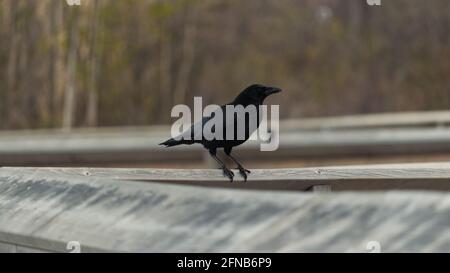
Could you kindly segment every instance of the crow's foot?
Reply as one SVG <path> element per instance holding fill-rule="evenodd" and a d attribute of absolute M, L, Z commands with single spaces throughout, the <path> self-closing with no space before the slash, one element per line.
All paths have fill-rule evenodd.
<path fill-rule="evenodd" d="M 238 166 L 238 169 L 240 173 L 244 179 L 244 182 L 246 182 L 248 177 L 247 174 L 250 174 L 251 172 L 243 167 L 242 166 Z"/>
<path fill-rule="evenodd" d="M 223 172 L 225 176 L 227 176 L 230 180 L 230 182 L 233 182 L 234 174 L 232 171 L 226 168 L 223 168 Z"/>

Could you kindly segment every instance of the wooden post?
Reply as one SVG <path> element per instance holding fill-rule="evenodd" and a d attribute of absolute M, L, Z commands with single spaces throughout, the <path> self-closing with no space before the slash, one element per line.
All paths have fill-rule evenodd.
<path fill-rule="evenodd" d="M 325 193 L 333 191 L 331 189 L 331 185 L 315 185 L 313 186 L 308 190 L 315 193 Z"/>

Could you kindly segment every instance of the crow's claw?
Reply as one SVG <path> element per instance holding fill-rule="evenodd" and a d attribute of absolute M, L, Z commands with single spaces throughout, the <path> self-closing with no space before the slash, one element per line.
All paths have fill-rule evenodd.
<path fill-rule="evenodd" d="M 228 177 L 230 180 L 230 182 L 233 182 L 234 174 L 232 171 L 226 168 L 224 168 L 223 171 L 224 175 Z"/>
<path fill-rule="evenodd" d="M 252 173 L 248 170 L 240 166 L 241 167 L 238 167 L 240 173 L 243 177 L 244 178 L 244 182 L 246 182 L 248 177 L 247 174 L 248 172 L 248 174 Z"/>
<path fill-rule="evenodd" d="M 241 165 L 238 165 L 237 168 L 240 172 L 244 172 L 249 174 L 252 172 L 250 170 L 246 169 Z"/>

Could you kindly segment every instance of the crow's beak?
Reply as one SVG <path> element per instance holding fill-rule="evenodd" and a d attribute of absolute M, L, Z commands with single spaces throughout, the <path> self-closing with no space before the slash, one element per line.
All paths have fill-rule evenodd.
<path fill-rule="evenodd" d="M 282 91 L 280 88 L 273 87 L 270 87 L 268 88 L 267 89 L 265 92 L 267 97 L 268 96 L 276 93 L 278 93 Z"/>

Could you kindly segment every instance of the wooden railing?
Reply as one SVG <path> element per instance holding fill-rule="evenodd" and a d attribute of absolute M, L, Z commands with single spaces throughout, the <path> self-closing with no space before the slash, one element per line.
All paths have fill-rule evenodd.
<path fill-rule="evenodd" d="M 367 190 L 450 190 L 450 164 L 431 164 L 419 165 L 391 165 L 269 170 L 254 170 L 247 183 L 240 181 L 229 184 L 219 171 L 203 170 L 102 169 L 0 168 L 0 252 L 60 252 L 79 251 L 83 252 L 114 251 L 161 252 L 290 252 L 307 251 L 368 252 L 369 243 L 378 242 L 383 252 L 398 251 L 450 251 L 449 244 L 445 242 L 450 212 L 450 197 L 446 194 L 429 191 L 405 192 L 367 192 Z M 315 186 L 320 191 L 324 189 L 359 191 L 327 194 L 302 192 Z"/>
<path fill-rule="evenodd" d="M 280 146 L 278 150 L 268 153 L 260 153 L 259 142 L 247 143 L 236 149 L 236 153 L 242 160 L 251 159 L 260 159 L 271 161 L 283 159 L 336 158 L 362 156 L 379 156 L 431 154 L 450 154 L 450 130 L 447 126 L 450 122 L 450 115 L 448 111 L 436 112 L 367 115 L 361 116 L 282 121 L 280 125 Z M 205 158 L 205 150 L 198 145 L 176 147 L 167 149 L 157 145 L 169 137 L 170 129 L 167 125 L 158 127 L 130 128 L 81 129 L 70 132 L 54 131 L 34 131 L 4 132 L 0 134 L 0 166 L 74 164 L 145 162 L 202 162 Z"/>
<path fill-rule="evenodd" d="M 401 112 L 383 113 L 356 115 L 329 117 L 310 118 L 300 119 L 293 119 L 285 120 L 280 123 L 280 128 L 285 131 L 288 130 L 332 130 L 353 129 L 386 128 L 399 128 L 416 127 L 425 128 L 448 127 L 450 124 L 450 111 L 433 111 L 411 112 Z"/>
<path fill-rule="evenodd" d="M 103 251 L 124 252 L 238 252 L 369 252 L 375 242 L 382 252 L 400 251 L 405 252 L 424 251 L 450 252 L 450 243 L 446 241 L 450 210 L 450 163 L 431 163 L 279 169 L 252 169 L 248 181 L 244 182 L 236 170 L 235 182 L 230 183 L 220 170 L 84 168 L 26 168 L 27 165 L 88 165 L 106 162 L 178 162 L 182 163 L 205 160 L 205 150 L 197 146 L 187 146 L 168 149 L 156 145 L 167 138 L 170 130 L 167 126 L 140 128 L 81 129 L 69 132 L 57 131 L 34 131 L 4 132 L 0 134 L 0 166 L 13 165 L 20 167 L 0 167 L 0 252 L 96 252 Z M 280 148 L 271 153 L 259 152 L 259 143 L 247 143 L 234 151 L 240 159 L 247 160 L 256 158 L 274 162 L 285 159 L 404 155 L 450 154 L 450 111 L 389 114 L 315 119 L 289 120 L 280 122 Z"/>

